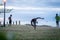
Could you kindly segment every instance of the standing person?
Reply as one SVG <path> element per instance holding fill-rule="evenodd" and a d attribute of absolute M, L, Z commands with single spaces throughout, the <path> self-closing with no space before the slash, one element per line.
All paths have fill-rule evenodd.
<path fill-rule="evenodd" d="M 11 19 L 12 15 L 10 15 L 8 19 L 9 21 L 9 25 L 13 24 L 12 23 L 12 17 Z"/>
<path fill-rule="evenodd" d="M 38 18 L 34 18 L 31 20 L 31 24 L 34 28 L 35 31 L 36 29 L 36 24 L 37 22 L 38 24 L 37 19 L 43 19 L 45 18 L 36 17 Z"/>
<path fill-rule="evenodd" d="M 56 14 L 55 18 L 56 20 L 56 24 L 58 28 L 59 26 L 59 19 L 60 21 L 58 14 Z"/>

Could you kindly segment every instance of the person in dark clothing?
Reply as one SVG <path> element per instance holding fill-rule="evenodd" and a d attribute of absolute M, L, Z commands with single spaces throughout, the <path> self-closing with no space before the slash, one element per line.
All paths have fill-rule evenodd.
<path fill-rule="evenodd" d="M 57 27 L 59 27 L 59 23 L 60 17 L 59 18 L 58 14 L 56 14 L 55 19 L 56 19 L 56 23 Z"/>
<path fill-rule="evenodd" d="M 37 18 L 33 18 L 31 21 L 31 25 L 35 28 L 33 29 L 36 30 L 36 24 L 37 22 L 38 24 L 37 19 L 43 19 L 45 18 L 38 17 Z"/>
<path fill-rule="evenodd" d="M 36 25 L 37 19 L 35 18 L 31 20 L 31 24 L 34 28 L 34 31 L 36 29 Z"/>
<path fill-rule="evenodd" d="M 12 15 L 10 15 L 8 19 L 9 19 L 9 25 L 13 24 L 12 23 L 12 18 L 11 20 Z"/>

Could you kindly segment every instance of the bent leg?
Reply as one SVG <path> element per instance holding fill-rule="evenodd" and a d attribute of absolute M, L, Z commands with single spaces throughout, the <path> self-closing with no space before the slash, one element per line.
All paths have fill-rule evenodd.
<path fill-rule="evenodd" d="M 59 26 L 59 21 L 56 21 L 56 24 L 58 28 Z"/>
<path fill-rule="evenodd" d="M 34 24 L 34 30 L 36 30 L 36 21 Z"/>

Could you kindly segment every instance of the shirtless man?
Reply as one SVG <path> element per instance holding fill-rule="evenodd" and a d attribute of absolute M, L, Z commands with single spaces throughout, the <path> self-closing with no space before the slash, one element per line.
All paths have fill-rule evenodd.
<path fill-rule="evenodd" d="M 31 25 L 35 28 L 33 29 L 36 30 L 36 24 L 37 22 L 38 24 L 37 19 L 43 19 L 45 18 L 38 17 L 37 18 L 33 18 L 31 21 Z"/>

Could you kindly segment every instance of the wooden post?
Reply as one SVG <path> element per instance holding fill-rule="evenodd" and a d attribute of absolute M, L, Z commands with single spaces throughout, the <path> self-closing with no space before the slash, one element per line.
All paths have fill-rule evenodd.
<path fill-rule="evenodd" d="M 20 22 L 19 20 L 19 24 L 20 26 Z"/>
<path fill-rule="evenodd" d="M 1 26 L 1 22 L 0 20 L 0 24 Z"/>
<path fill-rule="evenodd" d="M 16 24 L 17 26 L 17 22 L 16 20 Z"/>
<path fill-rule="evenodd" d="M 8 26 L 8 21 L 7 24 Z"/>
<path fill-rule="evenodd" d="M 13 24 L 14 26 L 14 22 L 13 20 Z"/>

